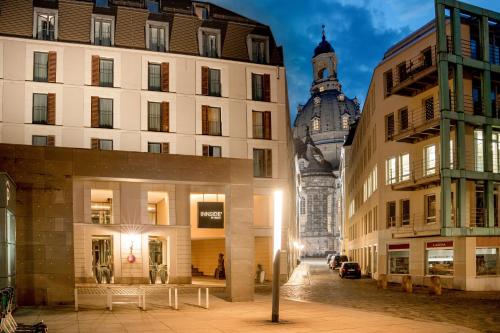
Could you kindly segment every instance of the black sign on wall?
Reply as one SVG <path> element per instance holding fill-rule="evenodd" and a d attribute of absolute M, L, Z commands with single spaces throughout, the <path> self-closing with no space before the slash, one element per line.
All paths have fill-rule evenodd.
<path fill-rule="evenodd" d="M 224 203 L 220 202 L 198 202 L 198 228 L 224 228 Z"/>

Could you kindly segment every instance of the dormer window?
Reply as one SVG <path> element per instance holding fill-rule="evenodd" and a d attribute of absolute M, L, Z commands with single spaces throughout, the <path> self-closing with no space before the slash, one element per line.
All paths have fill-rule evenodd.
<path fill-rule="evenodd" d="M 92 33 L 91 39 L 93 44 L 95 45 L 110 46 L 114 45 L 114 17 L 110 16 L 93 15 L 92 20 L 93 21 L 91 34 Z"/>
<path fill-rule="evenodd" d="M 96 7 L 107 8 L 109 7 L 109 0 L 95 0 L 95 3 Z"/>
<path fill-rule="evenodd" d="M 34 13 L 33 36 L 34 38 L 42 40 L 57 40 L 57 17 L 58 11 L 56 10 L 41 8 L 34 8 Z"/>
<path fill-rule="evenodd" d="M 152 13 L 159 13 L 160 11 L 160 5 L 159 0 L 147 0 L 146 3 L 148 11 Z"/>
<path fill-rule="evenodd" d="M 217 58 L 220 56 L 221 45 L 220 32 L 219 30 L 215 29 L 204 28 L 200 28 L 199 33 L 199 47 L 200 55 L 208 57 Z"/>
<path fill-rule="evenodd" d="M 146 28 L 146 48 L 151 51 L 166 52 L 168 49 L 168 23 L 164 22 L 147 21 Z"/>
<path fill-rule="evenodd" d="M 320 129 L 320 119 L 318 117 L 314 117 L 312 120 L 312 130 L 315 131 L 319 131 Z"/>
<path fill-rule="evenodd" d="M 206 20 L 209 18 L 209 10 L 208 5 L 200 4 L 195 4 L 194 6 L 194 10 L 195 14 L 199 19 Z"/>
<path fill-rule="evenodd" d="M 269 38 L 265 36 L 252 35 L 248 35 L 247 40 L 247 45 L 248 47 L 250 60 L 255 63 L 259 63 L 264 64 L 269 63 Z"/>

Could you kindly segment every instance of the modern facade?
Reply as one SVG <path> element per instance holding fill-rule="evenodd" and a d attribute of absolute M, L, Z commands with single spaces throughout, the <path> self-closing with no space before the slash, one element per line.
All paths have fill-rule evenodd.
<path fill-rule="evenodd" d="M 327 252 L 340 252 L 340 181 L 339 166 L 341 149 L 350 126 L 359 116 L 359 105 L 356 98 L 352 99 L 345 96 L 337 75 L 337 56 L 332 46 L 326 39 L 324 30 L 322 40 L 315 49 L 312 60 L 313 76 L 313 82 L 310 90 L 311 96 L 305 105 L 299 106 L 293 129 L 296 152 L 296 180 L 298 187 L 298 206 L 297 215 L 299 219 L 301 244 L 303 248 L 301 252 L 303 256 L 323 256 Z"/>
<path fill-rule="evenodd" d="M 184 0 L 168 1 L 70 0 L 48 1 L 7 1 L 0 2 L 0 145 L 3 152 L 0 170 L 8 173 L 17 186 L 17 285 L 20 303 L 51 304 L 72 302 L 74 283 L 150 283 L 152 271 L 168 273 L 170 283 L 190 283 L 193 275 L 214 275 L 220 253 L 225 254 L 228 295 L 233 300 L 252 300 L 255 269 L 260 263 L 271 278 L 273 251 L 273 193 L 282 191 L 284 198 L 281 273 L 285 278 L 296 263 L 295 195 L 292 138 L 287 100 L 286 77 L 281 46 L 277 46 L 269 27 L 210 3 Z"/>
<path fill-rule="evenodd" d="M 360 262 L 365 273 L 377 278 L 379 274 L 388 274 L 390 281 L 401 281 L 402 276 L 410 275 L 417 284 L 428 284 L 430 276 L 440 276 L 444 287 L 466 290 L 500 290 L 500 234 L 498 208 L 499 152 L 498 87 L 500 83 L 499 30 L 500 14 L 456 1 L 436 0 L 436 19 L 423 27 L 389 49 L 374 72 L 360 120 L 352 129 L 344 148 L 345 157 L 342 165 L 344 200 L 343 250 L 353 259 Z"/>

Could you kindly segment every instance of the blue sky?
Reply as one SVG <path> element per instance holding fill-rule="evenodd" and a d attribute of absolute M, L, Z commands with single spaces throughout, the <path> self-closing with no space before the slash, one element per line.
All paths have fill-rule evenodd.
<path fill-rule="evenodd" d="M 385 51 L 393 44 L 408 34 L 434 18 L 434 0 L 209 0 L 214 3 L 271 26 L 277 43 L 284 46 L 289 90 L 289 96 L 292 119 L 295 117 L 297 104 L 307 102 L 312 78 L 311 58 L 314 49 L 321 38 L 321 25 L 325 23 L 327 38 L 337 52 L 339 78 L 343 86 L 344 93 L 352 98 L 356 95 L 362 104 L 364 100 L 374 67 L 379 63 Z M 467 0 L 466 2 L 500 12 L 500 0 Z"/>

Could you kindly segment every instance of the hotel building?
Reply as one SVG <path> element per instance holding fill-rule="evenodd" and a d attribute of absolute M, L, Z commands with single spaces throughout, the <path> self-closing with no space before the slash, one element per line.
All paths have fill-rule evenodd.
<path fill-rule="evenodd" d="M 0 168 L 17 196 L 9 229 L 17 223 L 16 257 L 8 257 L 18 266 L 0 272 L 0 279 L 16 283 L 20 304 L 49 304 L 72 303 L 75 283 L 158 283 L 168 274 L 168 283 L 190 283 L 196 275 L 214 276 L 220 252 L 225 255 L 227 293 L 231 300 L 252 300 L 256 265 L 262 265 L 268 279 L 272 277 L 274 193 L 283 194 L 281 274 L 285 279 L 296 263 L 295 199 L 293 150 L 282 47 L 277 46 L 269 27 L 210 3 L 184 0 L 35 0 L 31 1 L 3 0 L 0 4 Z"/>
<path fill-rule="evenodd" d="M 500 14 L 460 2 L 448 0 L 436 0 L 436 18 L 389 49 L 380 64 L 375 68 L 360 120 L 351 130 L 346 142 L 341 168 L 344 197 L 343 250 L 353 260 L 359 261 L 364 273 L 376 278 L 381 274 L 387 274 L 390 281 L 400 282 L 403 275 L 410 275 L 416 284 L 429 284 L 429 276 L 440 276 L 444 287 L 466 290 L 500 290 L 500 234 L 499 221 L 500 185 Z"/>

